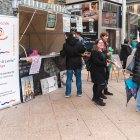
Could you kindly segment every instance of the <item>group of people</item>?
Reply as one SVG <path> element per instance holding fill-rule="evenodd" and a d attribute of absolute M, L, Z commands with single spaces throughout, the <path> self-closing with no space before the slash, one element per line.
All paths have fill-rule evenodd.
<path fill-rule="evenodd" d="M 100 33 L 100 38 L 95 41 L 93 49 L 89 58 L 91 79 L 94 84 L 93 85 L 93 96 L 92 101 L 101 106 L 105 106 L 106 104 L 103 100 L 103 99 L 107 99 L 106 95 L 114 95 L 108 91 L 108 83 L 110 72 L 110 65 L 112 62 L 110 58 L 111 54 L 109 51 L 108 42 L 107 44 L 108 38 L 108 34 L 106 33 Z M 78 33 L 66 33 L 65 36 L 65 42 L 63 46 L 63 48 L 60 53 L 61 56 L 66 58 L 66 67 L 67 73 L 66 88 L 65 97 L 69 97 L 71 96 L 71 92 L 72 78 L 74 74 L 76 78 L 77 93 L 77 96 L 81 97 L 82 95 L 82 85 L 81 74 L 82 62 L 82 58 L 85 54 L 83 53 L 86 51 L 84 39 L 82 38 L 80 33 L 76 32 Z M 128 56 L 131 54 L 132 50 L 136 50 L 134 54 L 135 60 L 135 61 L 132 78 L 135 83 L 139 85 L 139 88 L 137 94 L 137 99 L 136 110 L 140 112 L 140 42 L 135 42 L 137 41 L 133 40 L 133 46 L 129 46 L 129 40 L 125 39 L 123 44 L 121 45 L 120 58 L 120 59 L 123 63 L 123 69 L 125 69 Z"/>
<path fill-rule="evenodd" d="M 110 71 L 110 66 L 111 62 L 110 57 L 111 54 L 108 49 L 108 44 L 107 42 L 108 38 L 108 34 L 106 33 L 101 33 L 100 38 L 101 39 L 96 40 L 95 43 L 94 49 L 93 49 L 89 58 L 89 60 L 91 64 L 90 72 L 91 74 L 91 79 L 94 84 L 93 85 L 93 96 L 92 101 L 94 101 L 97 105 L 104 106 L 107 104 L 103 101 L 103 99 L 107 99 L 106 95 L 113 95 L 113 93 L 110 93 L 108 90 L 108 82 Z M 75 34 L 70 33 L 66 33 L 65 36 L 66 39 L 62 49 L 60 52 L 60 54 L 61 56 L 66 58 L 66 67 L 67 73 L 66 88 L 65 97 L 70 97 L 71 95 L 71 87 L 73 74 L 75 75 L 76 79 L 77 92 L 77 96 L 81 97 L 82 95 L 82 85 L 81 74 L 82 62 L 82 58 L 85 54 L 84 53 L 86 50 L 83 39 L 80 35 L 80 33 L 73 33 Z"/>

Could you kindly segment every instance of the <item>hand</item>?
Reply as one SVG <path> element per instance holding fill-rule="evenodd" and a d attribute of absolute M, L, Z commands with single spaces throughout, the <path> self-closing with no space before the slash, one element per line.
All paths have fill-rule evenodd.
<path fill-rule="evenodd" d="M 109 59 L 106 60 L 108 61 L 106 62 L 111 63 L 111 60 Z"/>
<path fill-rule="evenodd" d="M 107 62 L 107 67 L 111 64 Z"/>
<path fill-rule="evenodd" d="M 109 52 L 108 51 L 107 56 L 109 56 L 113 53 Z"/>

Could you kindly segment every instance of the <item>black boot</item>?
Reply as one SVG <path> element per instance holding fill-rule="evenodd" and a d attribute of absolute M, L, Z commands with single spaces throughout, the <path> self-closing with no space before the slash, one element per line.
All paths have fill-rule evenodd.
<path fill-rule="evenodd" d="M 103 93 L 102 95 L 101 93 L 100 98 L 107 99 L 107 98 Z"/>
<path fill-rule="evenodd" d="M 94 102 L 96 103 L 96 104 L 101 106 L 105 106 L 107 104 L 103 102 L 104 101 L 98 100 Z"/>
<path fill-rule="evenodd" d="M 112 95 L 113 97 L 113 93 L 106 91 L 108 92 L 104 92 L 105 95 Z"/>
<path fill-rule="evenodd" d="M 107 95 L 113 95 L 113 93 L 108 92 L 108 88 L 105 88 L 104 90 L 104 94 Z"/>
<path fill-rule="evenodd" d="M 92 101 L 96 101 L 96 100 L 93 96 Z M 103 102 L 103 99 L 99 98 L 99 100 Z"/>

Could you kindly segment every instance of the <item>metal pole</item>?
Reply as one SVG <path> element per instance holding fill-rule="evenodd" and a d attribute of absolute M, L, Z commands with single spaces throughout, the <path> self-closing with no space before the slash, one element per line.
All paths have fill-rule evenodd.
<path fill-rule="evenodd" d="M 123 0 L 122 7 L 122 24 L 121 37 L 121 43 L 123 43 L 126 36 L 126 32 L 125 34 L 126 30 L 126 0 Z"/>
<path fill-rule="evenodd" d="M 103 4 L 103 0 L 99 0 L 99 12 L 98 25 L 98 38 L 99 38 L 102 31 L 102 12 Z"/>

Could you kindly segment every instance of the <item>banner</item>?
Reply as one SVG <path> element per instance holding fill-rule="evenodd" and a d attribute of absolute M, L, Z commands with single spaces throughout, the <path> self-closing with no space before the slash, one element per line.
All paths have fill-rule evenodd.
<path fill-rule="evenodd" d="M 19 23 L 18 18 L 14 17 L 6 16 L 0 16 L 0 109 L 2 109 L 18 103 L 20 103 L 20 99 L 19 80 L 19 48 L 18 44 L 19 40 Z"/>
<path fill-rule="evenodd" d="M 70 32 L 70 17 L 65 15 L 63 17 L 63 32 Z"/>

